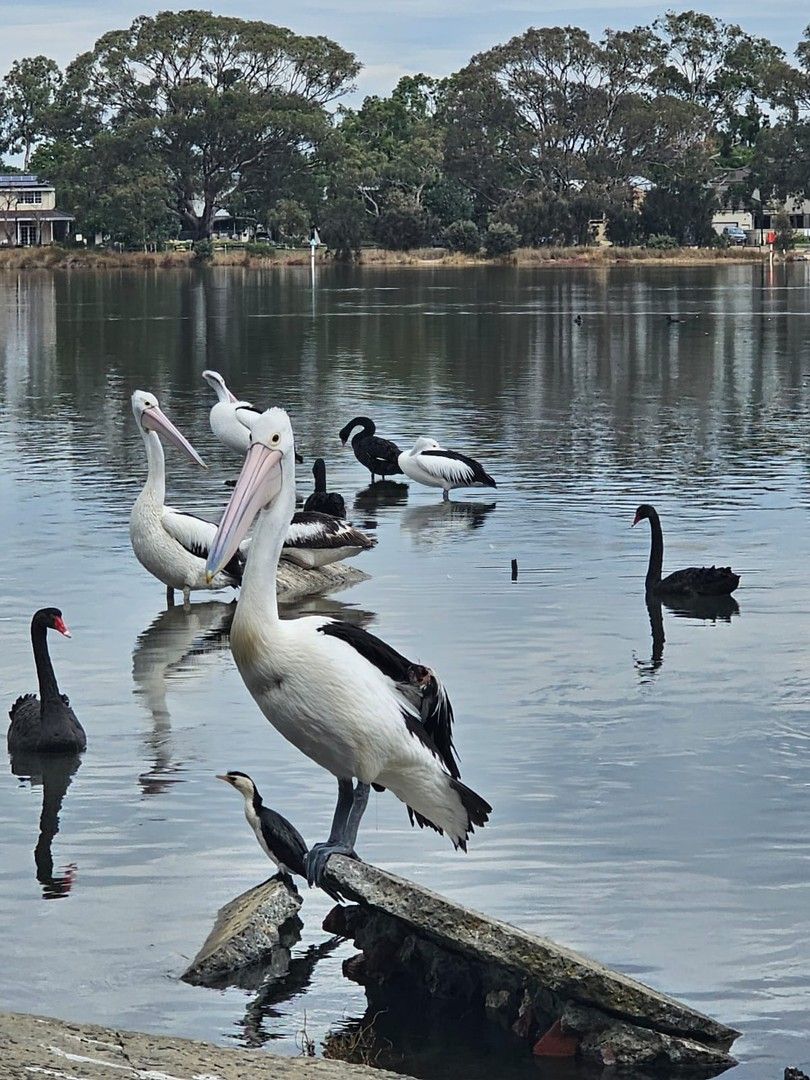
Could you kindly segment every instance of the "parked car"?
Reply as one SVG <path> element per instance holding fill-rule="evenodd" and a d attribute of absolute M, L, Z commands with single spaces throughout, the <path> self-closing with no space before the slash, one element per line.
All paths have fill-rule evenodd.
<path fill-rule="evenodd" d="M 727 225 L 723 227 L 722 235 L 726 237 L 731 244 L 738 245 L 744 245 L 747 241 L 747 233 L 740 225 Z"/>

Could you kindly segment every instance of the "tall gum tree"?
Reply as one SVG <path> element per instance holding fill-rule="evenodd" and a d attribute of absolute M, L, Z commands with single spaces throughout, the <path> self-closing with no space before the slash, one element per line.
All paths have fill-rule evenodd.
<path fill-rule="evenodd" d="M 325 106 L 350 90 L 359 66 L 353 55 L 325 37 L 304 37 L 278 26 L 193 10 L 138 17 L 128 29 L 106 33 L 90 52 L 78 57 L 65 73 L 75 101 L 80 102 L 84 127 L 103 127 L 125 140 L 131 132 L 135 144 L 147 137 L 152 151 L 162 163 L 171 193 L 171 208 L 194 239 L 210 236 L 216 207 L 239 189 L 248 175 L 272 174 L 293 157 L 304 161 L 313 154 L 318 137 L 329 124 Z"/>

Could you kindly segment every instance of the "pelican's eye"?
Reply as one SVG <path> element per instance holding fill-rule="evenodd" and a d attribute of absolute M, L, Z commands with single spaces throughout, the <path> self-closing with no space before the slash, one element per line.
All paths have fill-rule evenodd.
<path fill-rule="evenodd" d="M 278 443 L 280 439 L 280 435 L 277 433 L 272 436 L 271 443 L 276 444 Z"/>

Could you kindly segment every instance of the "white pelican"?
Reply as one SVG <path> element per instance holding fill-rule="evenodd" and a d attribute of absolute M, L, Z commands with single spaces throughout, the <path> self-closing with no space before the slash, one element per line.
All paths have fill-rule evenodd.
<path fill-rule="evenodd" d="M 350 558 L 375 547 L 376 539 L 327 513 L 318 512 L 313 511 L 293 514 L 282 554 L 285 559 L 305 568 L 312 569 Z M 246 402 L 239 401 L 228 388 L 221 374 L 212 370 L 204 370 L 202 376 L 215 390 L 219 399 L 210 411 L 209 418 L 212 431 L 225 445 L 241 454 L 245 454 L 250 444 L 252 427 L 261 413 Z M 295 462 L 301 461 L 300 455 L 295 454 Z"/>
<path fill-rule="evenodd" d="M 239 399 L 228 388 L 222 375 L 216 371 L 208 369 L 202 372 L 202 376 L 217 394 L 218 400 L 209 412 L 209 421 L 212 432 L 223 444 L 241 455 L 245 454 L 250 443 L 250 433 L 256 420 L 261 414 L 261 410 L 255 408 L 250 402 Z M 296 461 L 300 463 L 303 459 L 296 453 Z"/>
<path fill-rule="evenodd" d="M 347 522 L 338 519 L 329 514 L 312 511 L 295 512 L 288 528 L 281 557 L 305 568 L 316 568 L 353 557 L 376 546 L 377 539 L 352 526 Z"/>
<path fill-rule="evenodd" d="M 213 370 L 204 370 L 201 375 L 217 394 L 218 401 L 210 410 L 209 421 L 212 432 L 225 445 L 236 452 L 242 454 L 246 453 L 250 440 L 250 432 L 253 424 L 261 413 L 249 402 L 238 399 L 228 388 L 221 374 Z"/>
<path fill-rule="evenodd" d="M 253 441 L 210 550 L 206 569 L 213 579 L 238 551 L 240 542 L 258 515 L 230 637 L 232 653 L 244 682 L 266 717 L 283 736 L 338 779 L 338 798 L 329 839 L 313 846 L 306 861 L 309 884 L 319 884 L 331 853 L 352 853 L 371 784 L 389 789 L 408 806 L 411 819 L 447 834 L 455 846 L 464 849 L 474 826 L 484 826 L 492 807 L 460 780 L 452 740 L 452 708 L 443 686 L 430 669 L 410 662 L 382 640 L 356 626 L 317 616 L 285 621 L 279 620 L 274 581 L 294 502 L 294 440 L 289 418 L 282 409 L 270 409 L 254 424 Z"/>
<path fill-rule="evenodd" d="M 161 410 L 156 397 L 148 392 L 137 391 L 132 394 L 132 407 L 136 422 L 145 444 L 148 466 L 147 480 L 133 507 L 130 517 L 130 537 L 135 556 L 146 569 L 167 586 L 167 600 L 172 603 L 174 589 L 182 590 L 186 607 L 192 589 L 219 589 L 240 584 L 243 558 L 237 551 L 220 572 L 211 579 L 205 572 L 205 560 L 217 527 L 214 523 L 165 506 L 165 458 L 158 432 L 199 465 L 206 467 L 198 453 Z"/>
<path fill-rule="evenodd" d="M 439 487 L 443 489 L 443 499 L 447 500 L 451 489 L 464 488 L 476 486 L 497 487 L 496 482 L 483 468 L 479 462 L 462 454 L 446 449 L 433 439 L 421 437 L 416 440 L 411 450 L 399 453 L 398 462 L 404 474 L 414 481 L 430 487 Z"/>

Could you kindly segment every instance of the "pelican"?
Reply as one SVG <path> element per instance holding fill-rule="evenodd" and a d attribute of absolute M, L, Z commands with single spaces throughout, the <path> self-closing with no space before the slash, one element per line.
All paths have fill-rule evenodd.
<path fill-rule="evenodd" d="M 399 453 L 398 462 L 403 473 L 413 480 L 424 485 L 443 488 L 443 500 L 448 500 L 450 490 L 475 486 L 497 487 L 496 482 L 483 468 L 479 462 L 462 454 L 446 449 L 433 439 L 420 437 L 416 441 L 410 451 Z"/>
<path fill-rule="evenodd" d="M 216 371 L 208 369 L 202 372 L 202 376 L 217 394 L 218 401 L 210 410 L 209 421 L 212 432 L 223 444 L 241 455 L 245 454 L 250 443 L 250 433 L 256 420 L 261 414 L 261 410 L 255 408 L 250 402 L 238 399 L 228 388 L 222 375 Z M 303 459 L 297 454 L 295 459 L 300 463 Z"/>
<path fill-rule="evenodd" d="M 214 523 L 165 506 L 165 457 L 158 433 L 202 467 L 207 467 L 194 448 L 162 411 L 155 395 L 142 391 L 135 391 L 132 396 L 132 410 L 146 449 L 148 470 L 146 482 L 133 507 L 130 517 L 130 537 L 134 553 L 141 565 L 167 586 L 167 600 L 172 604 L 174 588 L 182 591 L 187 608 L 191 590 L 236 587 L 241 583 L 242 554 L 236 552 L 213 578 L 206 574 L 205 563 L 209 548 L 217 528 Z"/>
<path fill-rule="evenodd" d="M 249 402 L 238 399 L 228 388 L 221 374 L 213 370 L 203 370 L 202 378 L 210 385 L 217 395 L 218 401 L 210 410 L 209 421 L 212 432 L 225 445 L 236 452 L 242 454 L 246 452 L 250 442 L 250 433 L 253 424 L 261 413 Z"/>
<path fill-rule="evenodd" d="M 282 552 L 283 558 L 305 568 L 316 568 L 353 557 L 376 546 L 378 539 L 329 514 L 312 511 L 302 511 L 294 514 L 287 531 Z"/>
<path fill-rule="evenodd" d="M 411 662 L 382 640 L 356 626 L 315 615 L 285 622 L 279 619 L 274 581 L 294 504 L 294 437 L 287 413 L 275 407 L 265 412 L 254 425 L 252 443 L 209 552 L 206 570 L 212 579 L 228 564 L 253 521 L 258 518 L 230 636 L 232 653 L 244 682 L 265 716 L 286 739 L 338 779 L 338 798 L 329 838 L 311 849 L 307 857 L 308 883 L 320 885 L 329 856 L 334 853 L 352 854 L 371 785 L 390 789 L 408 807 L 411 820 L 446 833 L 455 847 L 465 849 L 471 831 L 487 822 L 491 806 L 460 780 L 452 739 L 453 708 L 441 683 L 430 669 Z"/>
<path fill-rule="evenodd" d="M 311 510 L 308 505 L 303 513 L 297 512 L 292 517 L 283 552 L 285 559 L 307 569 L 317 568 L 355 556 L 374 547 L 377 543 L 376 539 L 327 513 Z M 209 418 L 212 431 L 225 445 L 241 454 L 245 454 L 250 444 L 252 427 L 261 413 L 248 403 L 240 401 L 231 393 L 218 371 L 204 370 L 202 376 L 216 390 L 219 400 L 210 410 Z M 296 452 L 294 461 L 301 462 L 301 457 Z M 325 478 L 325 469 L 317 474 Z"/>

